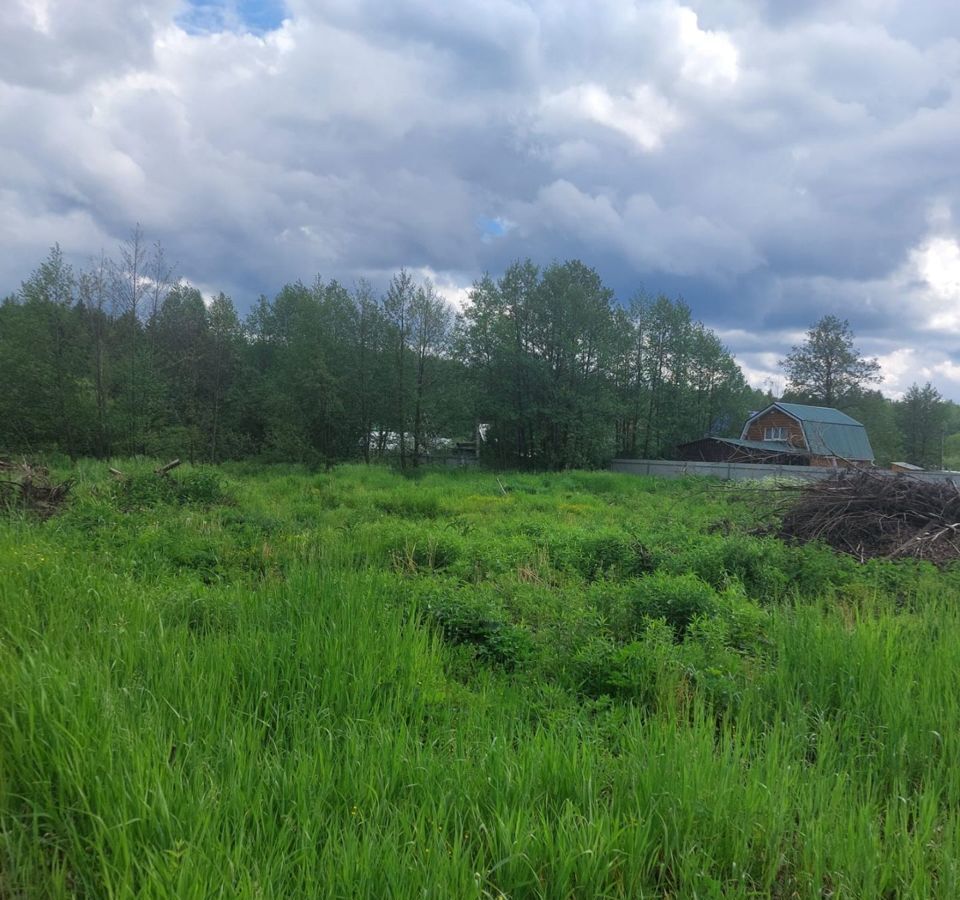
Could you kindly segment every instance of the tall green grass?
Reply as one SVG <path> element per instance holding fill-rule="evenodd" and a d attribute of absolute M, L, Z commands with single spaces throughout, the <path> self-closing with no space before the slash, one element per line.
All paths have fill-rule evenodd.
<path fill-rule="evenodd" d="M 905 565 L 857 566 L 818 548 L 793 548 L 748 534 L 757 514 L 735 490 L 591 473 L 501 478 L 475 473 L 437 473 L 412 482 L 380 469 L 348 468 L 317 476 L 292 468 L 181 472 L 185 488 L 131 502 L 98 465 L 84 462 L 74 505 L 57 519 L 0 521 L 0 896 L 51 897 L 960 897 L 960 647 L 956 573 Z"/>

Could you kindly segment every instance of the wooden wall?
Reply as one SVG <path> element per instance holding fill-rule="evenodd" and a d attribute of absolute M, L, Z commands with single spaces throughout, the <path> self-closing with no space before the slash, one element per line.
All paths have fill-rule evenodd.
<path fill-rule="evenodd" d="M 751 422 L 744 439 L 756 441 L 764 441 L 764 428 L 771 427 L 787 427 L 788 440 L 792 445 L 802 448 L 807 448 L 801 425 L 793 418 L 778 410 L 772 410 Z"/>

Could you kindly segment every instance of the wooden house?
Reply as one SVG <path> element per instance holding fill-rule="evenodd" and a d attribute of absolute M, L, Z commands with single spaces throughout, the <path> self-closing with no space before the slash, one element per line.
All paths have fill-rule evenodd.
<path fill-rule="evenodd" d="M 707 437 L 681 445 L 678 449 L 682 459 L 695 460 L 821 466 L 854 466 L 871 465 L 874 458 L 865 427 L 850 416 L 831 408 L 776 402 L 751 415 L 744 425 L 739 439 Z"/>

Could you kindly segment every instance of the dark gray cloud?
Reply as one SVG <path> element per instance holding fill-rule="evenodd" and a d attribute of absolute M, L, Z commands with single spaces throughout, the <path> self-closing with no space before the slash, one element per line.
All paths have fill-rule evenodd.
<path fill-rule="evenodd" d="M 0 20 L 0 292 L 16 287 L 55 240 L 81 258 L 116 245 L 138 220 L 197 285 L 231 291 L 242 306 L 291 278 L 381 278 L 402 265 L 432 276 L 453 297 L 477 275 L 528 255 L 541 262 L 577 256 L 596 266 L 624 300 L 639 288 L 683 294 L 698 316 L 719 329 L 756 381 L 776 377 L 776 362 L 817 315 L 836 311 L 850 318 L 866 350 L 882 355 L 892 391 L 927 377 L 960 399 L 960 188 L 956 166 L 960 129 L 960 10 L 936 0 L 842 0 L 799 4 L 782 0 L 391 0 L 146 0 L 6 0 Z"/>

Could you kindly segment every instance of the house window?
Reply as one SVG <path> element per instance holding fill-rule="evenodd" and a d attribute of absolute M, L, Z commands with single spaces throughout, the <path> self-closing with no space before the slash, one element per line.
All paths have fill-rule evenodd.
<path fill-rule="evenodd" d="M 788 441 L 788 429 L 784 426 L 775 426 L 773 427 L 764 427 L 764 441 Z"/>

